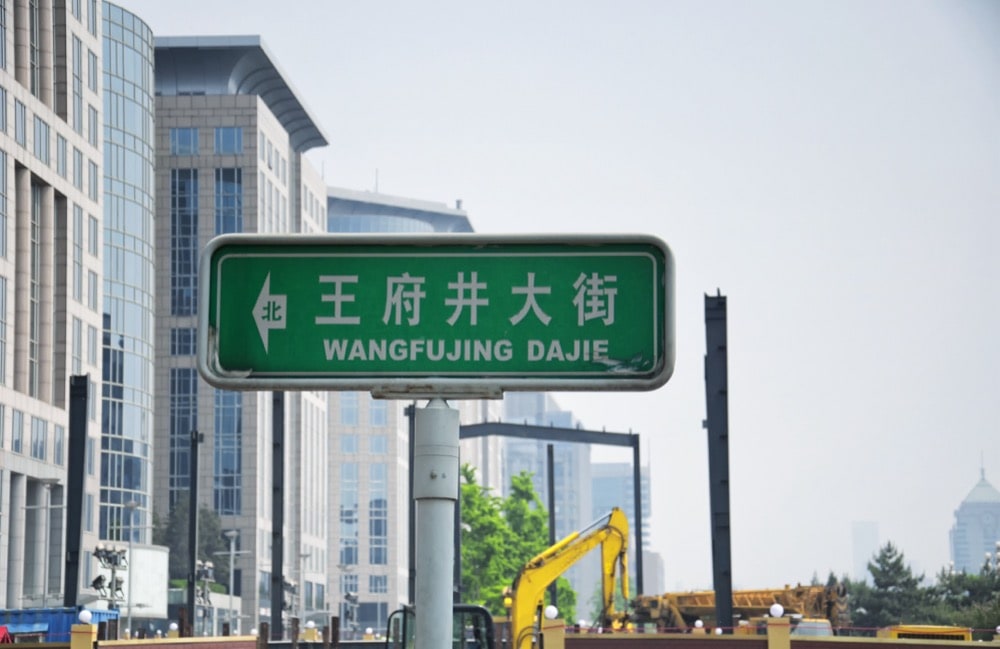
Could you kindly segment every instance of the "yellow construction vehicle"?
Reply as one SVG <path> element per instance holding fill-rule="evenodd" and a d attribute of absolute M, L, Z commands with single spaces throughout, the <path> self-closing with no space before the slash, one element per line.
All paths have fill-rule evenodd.
<path fill-rule="evenodd" d="M 666 631 L 688 630 L 700 619 L 704 625 L 713 624 L 724 627 L 738 627 L 740 619 L 745 621 L 768 614 L 771 606 L 776 603 L 782 606 L 785 614 L 807 618 L 821 618 L 829 621 L 833 628 L 849 626 L 850 622 L 846 591 L 841 584 L 830 586 L 786 586 L 780 589 L 744 590 L 733 591 L 733 610 L 734 620 L 715 622 L 715 591 L 701 591 L 666 593 L 661 595 L 639 595 L 631 603 L 631 620 L 637 624 L 650 623 Z"/>
<path fill-rule="evenodd" d="M 543 618 L 543 597 L 548 586 L 592 549 L 601 546 L 602 588 L 602 609 L 600 625 L 610 628 L 621 626 L 626 620 L 625 612 L 615 612 L 614 603 L 616 578 L 620 578 L 621 590 L 626 602 L 629 598 L 627 565 L 628 523 L 621 509 L 615 508 L 609 513 L 582 530 L 572 533 L 533 558 L 523 566 L 505 594 L 505 605 L 509 612 L 510 635 L 513 649 L 527 649 L 538 644 Z"/>

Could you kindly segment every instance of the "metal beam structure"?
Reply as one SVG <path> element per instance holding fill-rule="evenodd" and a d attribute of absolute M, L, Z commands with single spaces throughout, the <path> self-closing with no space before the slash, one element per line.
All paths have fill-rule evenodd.
<path fill-rule="evenodd" d="M 728 435 L 727 317 L 726 298 L 720 294 L 714 297 L 705 295 L 706 352 L 705 361 L 705 377 L 707 417 L 705 423 L 708 441 L 713 579 L 715 594 L 717 625 L 725 630 L 732 627 L 733 612 L 729 480 Z"/>

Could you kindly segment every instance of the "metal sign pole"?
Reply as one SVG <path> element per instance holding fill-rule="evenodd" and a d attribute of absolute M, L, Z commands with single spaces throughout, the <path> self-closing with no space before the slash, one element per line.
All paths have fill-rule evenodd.
<path fill-rule="evenodd" d="M 435 398 L 424 408 L 416 410 L 414 435 L 413 494 L 416 505 L 416 582 L 415 586 L 417 611 L 415 623 L 416 646 L 428 649 L 448 649 L 452 642 L 452 578 L 455 559 L 453 542 L 455 506 L 459 482 L 459 412 L 449 407 L 443 399 Z"/>

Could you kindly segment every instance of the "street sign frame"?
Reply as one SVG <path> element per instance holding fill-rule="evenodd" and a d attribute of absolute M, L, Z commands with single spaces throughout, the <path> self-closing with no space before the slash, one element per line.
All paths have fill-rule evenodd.
<path fill-rule="evenodd" d="M 673 255 L 664 241 L 649 235 L 496 235 L 450 234 L 224 234 L 211 240 L 201 254 L 198 287 L 198 370 L 206 381 L 219 388 L 241 390 L 360 390 L 388 398 L 499 398 L 504 391 L 645 391 L 662 386 L 673 372 L 675 352 Z M 434 329 L 449 309 L 448 330 Z M 346 330 L 367 338 L 336 337 Z M 437 314 L 436 325 L 422 323 Z M 300 347 L 318 350 L 302 355 Z M 575 327 L 563 324 L 575 316 Z M 404 280 L 411 292 L 401 293 Z M 472 337 L 485 330 L 486 338 Z"/>

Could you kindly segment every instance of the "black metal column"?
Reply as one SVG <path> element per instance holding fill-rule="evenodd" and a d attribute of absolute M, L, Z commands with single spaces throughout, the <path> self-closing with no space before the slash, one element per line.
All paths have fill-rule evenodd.
<path fill-rule="evenodd" d="M 553 546 L 556 541 L 555 493 L 554 464 L 554 444 L 547 444 L 547 464 L 546 468 L 547 480 L 548 515 L 549 537 L 549 547 Z M 557 599 L 557 585 L 555 579 L 549 586 L 550 605 L 558 606 Z"/>
<path fill-rule="evenodd" d="M 284 495 L 284 424 L 285 396 L 283 391 L 274 391 L 272 395 L 272 433 L 273 437 L 272 456 L 272 537 L 271 560 L 272 567 L 270 600 L 271 614 L 270 635 L 272 640 L 283 640 L 283 615 L 284 593 L 283 554 Z"/>
<path fill-rule="evenodd" d="M 728 401 L 726 307 L 726 298 L 718 293 L 716 297 L 705 295 L 706 347 L 705 374 L 707 417 L 705 423 L 708 441 L 713 574 L 716 608 L 716 625 L 731 633 L 733 622 L 732 579 L 728 444 Z"/>
<path fill-rule="evenodd" d="M 69 428 L 68 461 L 66 499 L 67 514 L 66 523 L 66 560 L 63 591 L 64 595 L 63 607 L 76 607 L 79 590 L 80 556 L 82 541 L 82 513 L 85 494 L 85 479 L 87 431 L 87 414 L 89 379 L 87 375 L 74 375 L 69 378 L 69 403 L 68 422 Z"/>
<path fill-rule="evenodd" d="M 183 635 L 192 636 L 196 619 L 195 614 L 198 543 L 198 516 L 199 504 L 198 499 L 199 447 L 202 440 L 202 434 L 195 430 L 191 432 L 190 445 L 189 506 L 188 554 L 189 566 L 187 585 L 187 629 L 181 629 Z"/>
<path fill-rule="evenodd" d="M 635 586 L 636 592 L 631 594 L 643 594 L 643 531 L 641 473 L 640 457 L 639 436 L 635 434 L 632 439 L 633 461 L 634 501 L 634 531 L 633 536 L 635 540 L 635 561 L 634 572 L 636 581 Z"/>

